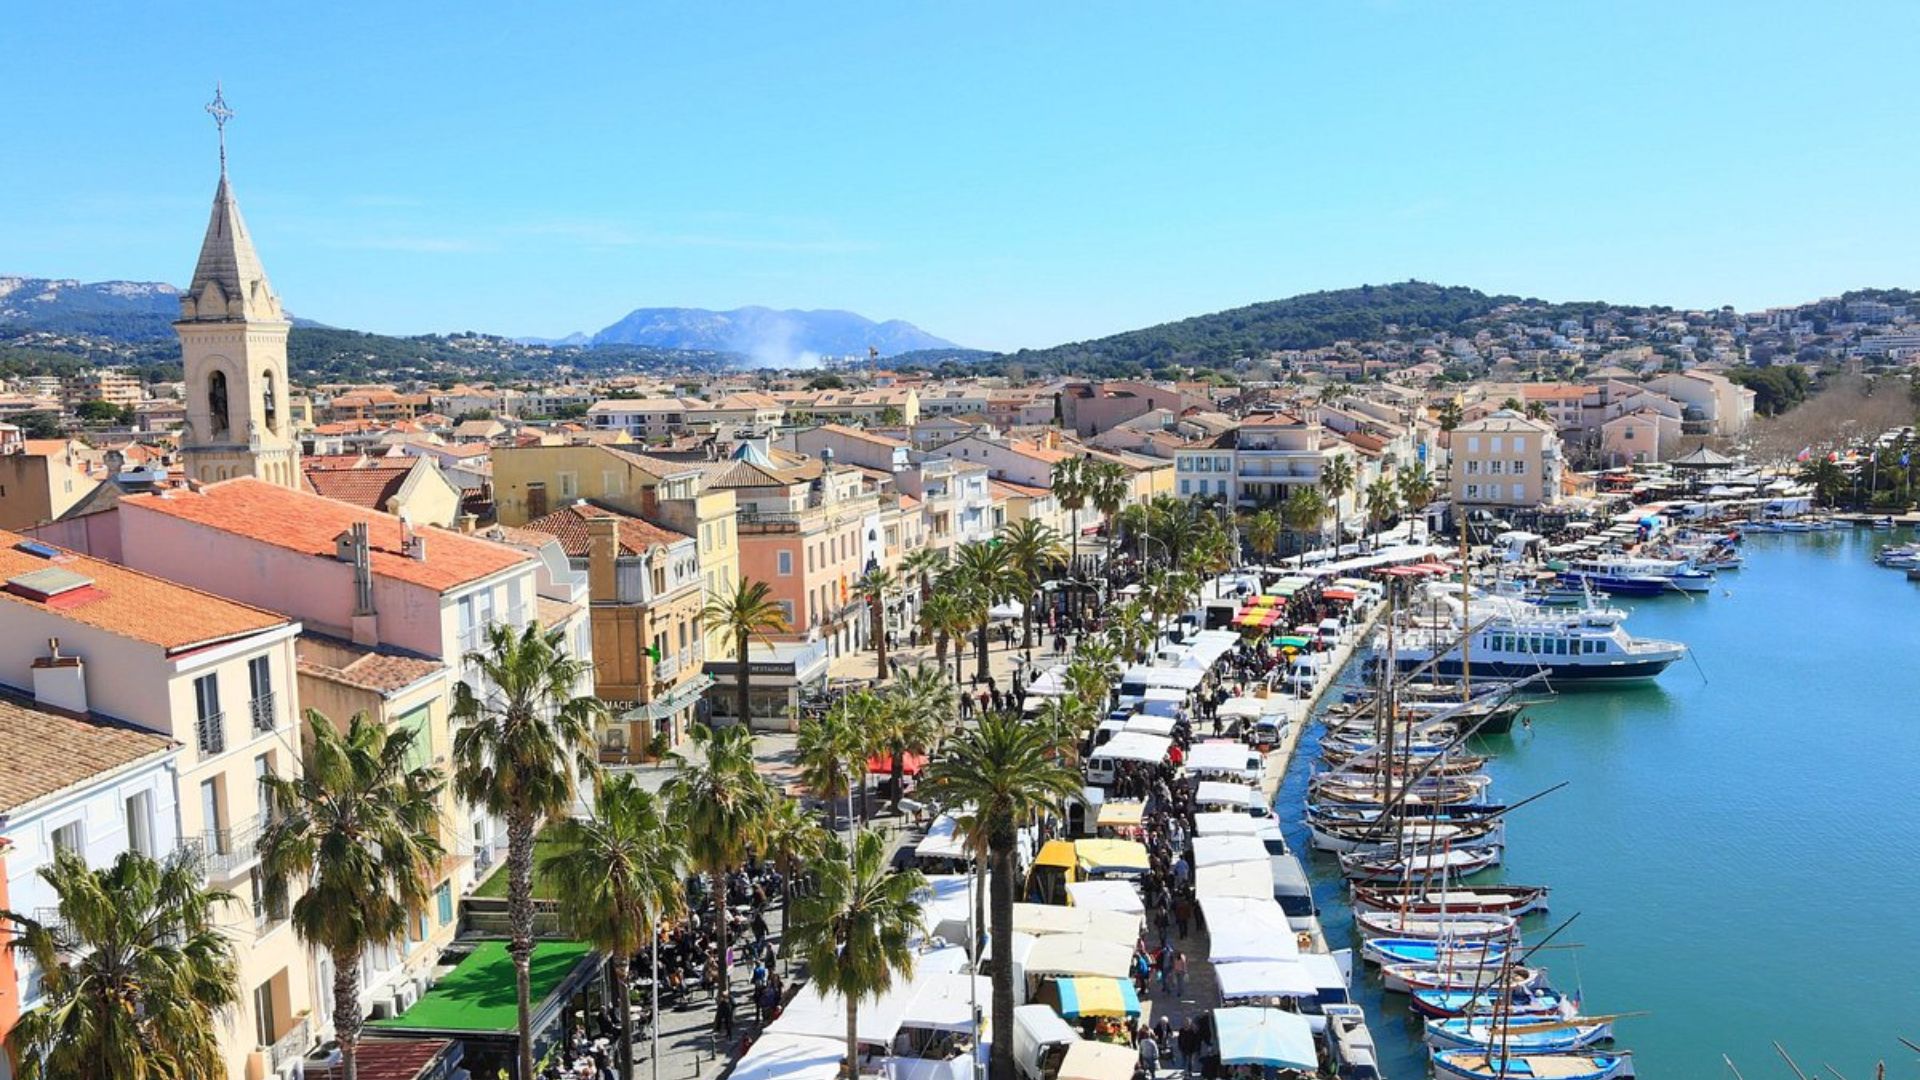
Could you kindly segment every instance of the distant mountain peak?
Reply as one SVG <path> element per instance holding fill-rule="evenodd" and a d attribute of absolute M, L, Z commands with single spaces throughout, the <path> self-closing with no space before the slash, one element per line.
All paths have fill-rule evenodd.
<path fill-rule="evenodd" d="M 855 313 L 839 310 L 781 310 L 755 305 L 724 311 L 693 308 L 638 308 L 591 337 L 591 345 L 642 345 L 660 348 L 716 350 L 747 355 L 757 367 L 807 367 L 823 356 L 865 356 L 870 347 L 884 357 L 921 349 L 955 348 L 953 344 L 900 319 L 877 322 Z"/>

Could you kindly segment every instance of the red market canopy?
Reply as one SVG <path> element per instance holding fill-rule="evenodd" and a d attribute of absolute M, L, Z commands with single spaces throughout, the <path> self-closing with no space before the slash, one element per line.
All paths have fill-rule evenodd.
<path fill-rule="evenodd" d="M 1357 599 L 1357 594 L 1353 589 L 1335 586 L 1325 589 L 1321 594 L 1324 599 L 1343 602 L 1351 602 Z"/>
<path fill-rule="evenodd" d="M 891 775 L 894 755 L 890 754 L 882 754 L 869 757 L 866 764 L 867 773 Z M 927 759 L 923 754 L 908 752 L 902 758 L 902 774 L 908 776 L 915 776 L 926 767 Z"/>

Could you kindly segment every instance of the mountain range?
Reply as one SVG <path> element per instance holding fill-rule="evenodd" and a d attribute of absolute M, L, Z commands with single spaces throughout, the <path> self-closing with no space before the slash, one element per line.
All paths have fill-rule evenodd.
<path fill-rule="evenodd" d="M 821 356 L 866 356 L 869 347 L 885 358 L 914 350 L 954 348 L 954 344 L 901 320 L 877 322 L 855 313 L 835 310 L 776 310 L 756 305 L 725 311 L 690 308 L 638 308 L 595 334 L 577 333 L 561 339 L 521 339 L 536 344 L 604 346 L 621 345 L 732 352 L 749 357 L 755 367 L 810 367 Z"/>

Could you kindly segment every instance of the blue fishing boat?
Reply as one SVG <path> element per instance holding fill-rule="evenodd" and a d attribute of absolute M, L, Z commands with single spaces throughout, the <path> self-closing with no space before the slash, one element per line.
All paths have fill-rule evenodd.
<path fill-rule="evenodd" d="M 1612 1041 L 1614 1036 L 1612 1018 L 1537 1019 L 1520 1016 L 1496 1018 L 1484 1015 L 1430 1021 L 1425 1025 L 1423 1037 L 1428 1046 L 1438 1049 L 1498 1050 L 1510 1054 L 1567 1054 Z"/>
<path fill-rule="evenodd" d="M 1499 942 L 1450 943 L 1431 939 L 1407 938 L 1378 938 L 1367 941 L 1363 947 L 1363 958 L 1375 963 L 1410 964 L 1437 967 L 1446 962 L 1462 967 L 1499 966 L 1508 951 L 1507 945 Z"/>
<path fill-rule="evenodd" d="M 1558 991 L 1543 987 L 1528 987 L 1509 990 L 1505 1001 L 1497 1001 L 1499 995 L 1486 989 L 1416 989 L 1411 994 L 1411 1008 L 1423 1017 L 1441 1019 L 1489 1012 L 1497 1004 L 1502 1011 L 1515 1015 L 1564 1018 L 1578 1007 Z"/>
<path fill-rule="evenodd" d="M 1479 1050 L 1450 1049 L 1432 1051 L 1432 1063 L 1435 1076 L 1450 1080 L 1608 1080 L 1627 1075 L 1629 1059 L 1625 1055 L 1609 1054 L 1544 1055 L 1491 1054 Z"/>

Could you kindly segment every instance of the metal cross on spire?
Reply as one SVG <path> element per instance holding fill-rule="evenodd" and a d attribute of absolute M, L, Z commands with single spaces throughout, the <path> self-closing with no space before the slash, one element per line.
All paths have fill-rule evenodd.
<path fill-rule="evenodd" d="M 219 150 L 221 173 L 225 176 L 227 164 L 224 131 L 225 124 L 235 115 L 225 101 L 220 82 L 216 82 L 216 93 L 212 101 L 205 106 L 205 111 L 214 119 L 219 135 Z"/>

